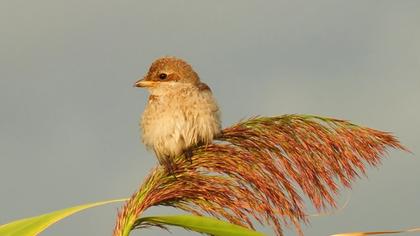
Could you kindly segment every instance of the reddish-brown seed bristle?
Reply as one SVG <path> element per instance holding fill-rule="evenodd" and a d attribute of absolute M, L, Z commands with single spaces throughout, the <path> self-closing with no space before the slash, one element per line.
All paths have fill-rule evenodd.
<path fill-rule="evenodd" d="M 165 173 L 162 168 L 156 168 L 118 214 L 118 219 L 114 231 L 114 236 L 120 236 L 127 226 L 134 227 L 142 227 L 134 224 L 136 219 L 147 208 L 157 205 L 166 205 L 176 207 L 200 216 L 205 214 L 220 218 L 224 218 L 233 223 L 253 228 L 252 218 L 263 224 L 272 226 L 277 235 L 282 235 L 282 225 L 294 225 L 298 234 L 303 235 L 299 222 L 307 222 L 307 216 L 302 199 L 298 191 L 297 187 L 309 198 L 318 210 L 336 206 L 334 198 L 337 194 L 340 182 L 347 188 L 355 178 L 365 174 L 366 165 L 377 166 L 388 148 L 393 148 L 407 151 L 392 134 L 358 126 L 342 120 L 312 116 L 296 115 L 287 115 L 278 117 L 258 117 L 241 122 L 224 130 L 219 138 L 222 142 L 196 148 L 193 152 L 192 163 L 181 157 L 174 159 L 177 167 L 176 178 Z"/>

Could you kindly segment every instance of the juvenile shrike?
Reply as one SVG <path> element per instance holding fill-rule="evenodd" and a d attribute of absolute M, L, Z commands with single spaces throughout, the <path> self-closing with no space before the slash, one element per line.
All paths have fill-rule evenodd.
<path fill-rule="evenodd" d="M 171 57 L 162 57 L 153 62 L 146 76 L 135 83 L 135 87 L 143 87 L 147 88 L 150 94 L 146 107 L 140 121 L 142 136 L 142 140 L 146 147 L 153 149 L 160 163 L 172 174 L 175 168 L 172 158 L 184 154 L 187 159 L 191 161 L 191 148 L 197 145 L 209 144 L 221 132 L 221 125 L 218 105 L 215 100 L 210 89 L 205 83 L 201 82 L 198 75 L 189 64 L 179 58 Z"/>

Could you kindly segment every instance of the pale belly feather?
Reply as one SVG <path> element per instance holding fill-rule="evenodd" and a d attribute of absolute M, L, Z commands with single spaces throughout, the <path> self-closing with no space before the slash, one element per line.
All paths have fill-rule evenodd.
<path fill-rule="evenodd" d="M 185 99 L 182 97 L 162 97 L 150 99 L 141 120 L 142 136 L 143 143 L 149 148 L 154 150 L 160 161 L 167 156 L 176 156 L 182 154 L 186 149 L 199 143 L 210 143 L 213 139 L 220 131 L 220 121 L 217 104 L 216 104 L 210 94 L 198 95 L 195 100 Z"/>

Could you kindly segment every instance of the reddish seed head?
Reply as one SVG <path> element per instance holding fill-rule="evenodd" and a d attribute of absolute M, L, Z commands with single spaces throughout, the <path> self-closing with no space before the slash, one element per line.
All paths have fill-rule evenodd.
<path fill-rule="evenodd" d="M 156 169 L 122 210 L 115 228 L 114 236 L 120 236 L 122 228 L 127 225 L 127 218 L 135 220 L 146 208 L 156 205 L 170 205 L 197 214 L 207 214 L 226 219 L 233 223 L 253 227 L 251 217 L 263 224 L 271 225 L 275 230 L 277 235 L 282 235 L 281 222 L 285 225 L 293 224 L 299 235 L 303 235 L 299 222 L 307 222 L 307 217 L 301 197 L 296 189 L 298 186 L 319 210 L 334 205 L 339 182 L 349 188 L 351 183 L 359 174 L 363 174 L 367 165 L 377 166 L 388 148 L 407 150 L 389 133 L 357 126 L 345 121 L 312 116 L 287 115 L 279 117 L 261 117 L 245 121 L 223 130 L 222 134 L 219 138 L 223 142 L 195 148 L 191 164 L 182 157 L 175 158 L 178 168 L 177 178 L 164 175 L 160 169 Z M 138 202 L 139 197 L 144 198 L 142 202 Z"/>

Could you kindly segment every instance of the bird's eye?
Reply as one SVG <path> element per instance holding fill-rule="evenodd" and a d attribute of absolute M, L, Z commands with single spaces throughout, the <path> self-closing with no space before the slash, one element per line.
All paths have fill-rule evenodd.
<path fill-rule="evenodd" d="M 165 73 L 160 73 L 159 75 L 159 79 L 162 80 L 166 79 L 167 78 L 167 74 Z"/>

